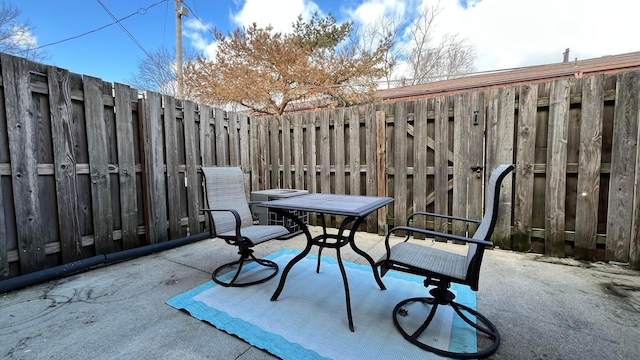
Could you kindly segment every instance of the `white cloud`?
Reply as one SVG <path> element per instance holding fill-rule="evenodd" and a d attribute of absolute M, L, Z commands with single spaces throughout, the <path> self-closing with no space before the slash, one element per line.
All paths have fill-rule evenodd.
<path fill-rule="evenodd" d="M 195 19 L 187 19 L 184 23 L 182 32 L 184 36 L 190 40 L 190 45 L 210 59 L 212 58 L 215 53 L 217 46 L 210 31 L 213 31 L 214 26 L 209 24 L 204 25 L 199 21 Z"/>
<path fill-rule="evenodd" d="M 240 26 L 248 26 L 255 22 L 258 27 L 265 27 L 271 25 L 276 32 L 287 32 L 291 31 L 292 25 L 300 14 L 305 19 L 309 19 L 315 11 L 321 12 L 319 6 L 312 1 L 304 0 L 280 0 L 276 1 L 254 0 L 246 0 L 242 8 L 238 13 L 230 15 L 233 22 Z"/>
<path fill-rule="evenodd" d="M 351 10 L 346 11 L 353 21 L 365 24 L 383 16 L 397 16 L 401 17 L 404 16 L 406 7 L 406 1 L 392 0 L 366 0 L 356 8 Z"/>
<path fill-rule="evenodd" d="M 570 59 L 584 59 L 636 51 L 640 50 L 638 43 L 632 40 L 638 36 L 637 16 L 640 12 L 640 2 L 625 0 L 609 0 L 605 3 L 574 0 L 545 0 L 529 1 L 507 0 L 484 0 L 475 2 L 465 10 L 461 7 L 458 0 L 440 0 L 444 10 L 437 21 L 439 32 L 459 33 L 476 45 L 477 57 L 476 66 L 479 71 L 561 62 L 565 48 L 571 48 Z M 428 4 L 436 4 L 438 0 L 422 0 Z"/>

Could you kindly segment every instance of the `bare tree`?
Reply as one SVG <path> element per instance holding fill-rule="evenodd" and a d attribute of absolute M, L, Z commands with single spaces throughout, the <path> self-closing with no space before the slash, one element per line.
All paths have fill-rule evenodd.
<path fill-rule="evenodd" d="M 382 51 L 382 64 L 384 71 L 384 79 L 387 84 L 387 88 L 391 88 L 391 81 L 394 76 L 394 72 L 398 65 L 401 55 L 404 51 L 404 46 L 399 40 L 402 30 L 406 23 L 400 16 L 395 15 L 391 16 L 382 16 L 369 23 L 363 24 L 355 28 L 349 39 L 357 50 L 359 54 L 367 54 L 376 51 Z"/>
<path fill-rule="evenodd" d="M 459 77 L 474 71 L 475 48 L 467 39 L 461 38 L 459 34 L 444 34 L 439 40 L 434 37 L 437 16 L 441 13 L 440 3 L 430 7 L 426 6 L 419 10 L 413 23 L 409 26 L 408 31 L 410 42 L 406 56 L 409 72 L 407 76 L 411 85 Z"/>
<path fill-rule="evenodd" d="M 27 58 L 36 61 L 42 61 L 47 59 L 48 55 L 44 52 L 38 49 L 36 38 L 33 33 L 33 27 L 27 22 L 23 22 L 17 21 L 21 11 L 14 6 L 6 4 L 4 0 L 0 0 L 0 52 L 11 54 Z"/>
<path fill-rule="evenodd" d="M 141 90 L 147 90 L 154 91 L 173 96 L 177 94 L 177 78 L 175 51 L 162 47 L 154 51 L 151 51 L 149 56 L 139 59 L 138 63 L 137 72 L 130 77 L 127 81 L 130 85 Z M 196 51 L 188 48 L 183 51 L 183 63 L 194 61 L 197 57 Z M 185 99 L 190 99 L 190 92 L 186 88 L 184 94 Z"/>

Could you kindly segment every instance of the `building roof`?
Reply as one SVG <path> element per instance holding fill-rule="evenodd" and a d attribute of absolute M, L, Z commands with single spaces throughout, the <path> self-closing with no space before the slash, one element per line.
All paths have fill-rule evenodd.
<path fill-rule="evenodd" d="M 377 95 L 383 100 L 391 102 L 424 97 L 435 94 L 451 93 L 476 89 L 535 82 L 540 81 L 547 81 L 554 78 L 573 77 L 580 78 L 587 75 L 602 73 L 611 73 L 623 71 L 640 69 L 640 52 L 606 56 L 590 59 L 569 61 L 558 63 L 501 70 L 484 72 L 454 79 L 377 91 Z"/>

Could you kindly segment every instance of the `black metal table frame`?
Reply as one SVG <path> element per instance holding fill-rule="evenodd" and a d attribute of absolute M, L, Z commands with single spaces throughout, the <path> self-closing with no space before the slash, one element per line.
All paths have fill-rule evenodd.
<path fill-rule="evenodd" d="M 320 266 L 322 249 L 327 248 L 336 248 L 337 260 L 342 275 L 345 292 L 348 322 L 350 330 L 354 331 L 349 289 L 346 271 L 341 259 L 340 248 L 349 244 L 353 250 L 367 260 L 371 266 L 374 277 L 381 290 L 387 290 L 376 269 L 374 260 L 367 253 L 356 246 L 354 238 L 357 230 L 360 225 L 368 215 L 379 208 L 373 210 L 361 216 L 346 216 L 341 224 L 337 234 L 329 234 L 327 231 L 324 216 L 320 216 L 323 233 L 314 237 L 309 232 L 308 225 L 301 221 L 292 211 L 278 208 L 271 208 L 271 210 L 282 216 L 288 217 L 300 227 L 306 236 L 307 240 L 307 244 L 303 251 L 292 259 L 286 266 L 283 271 L 277 288 L 271 298 L 271 302 L 277 300 L 283 289 L 288 273 L 296 263 L 306 257 L 310 252 L 313 245 L 319 246 L 319 249 L 316 272 L 319 272 Z M 349 230 L 349 235 L 345 237 L 344 233 L 348 226 L 352 222 L 354 223 Z M 315 212 L 319 214 L 331 214 L 328 212 L 323 212 L 319 210 L 306 210 L 310 212 Z M 336 242 L 327 242 L 331 239 Z"/>

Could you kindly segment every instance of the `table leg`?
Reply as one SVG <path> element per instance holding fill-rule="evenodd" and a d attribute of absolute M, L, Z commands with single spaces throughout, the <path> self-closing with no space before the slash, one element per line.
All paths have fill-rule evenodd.
<path fill-rule="evenodd" d="M 350 293 L 349 289 L 347 276 L 341 257 L 340 252 L 340 248 L 337 248 L 337 258 L 339 266 L 342 276 L 345 290 L 346 304 L 348 320 L 350 330 L 354 333 L 354 327 L 353 323 L 351 306 L 350 299 Z"/>
<path fill-rule="evenodd" d="M 287 211 L 279 209 L 273 209 L 273 211 L 282 216 L 285 216 L 292 219 L 302 229 L 305 234 L 307 238 L 307 244 L 304 250 L 290 261 L 286 266 L 283 271 L 277 288 L 271 298 L 271 301 L 276 301 L 282 291 L 288 274 L 292 267 L 298 262 L 309 254 L 313 244 L 312 237 L 308 229 L 308 226 L 298 218 L 298 217 Z"/>
<path fill-rule="evenodd" d="M 355 222 L 351 232 L 349 236 L 349 243 L 352 249 L 368 261 L 372 269 L 373 274 L 375 279 L 381 290 L 386 290 L 386 288 L 380 277 L 378 272 L 375 266 L 374 260 L 364 251 L 358 248 L 355 243 L 355 233 L 359 225 L 361 224 L 365 217 L 359 217 Z"/>

